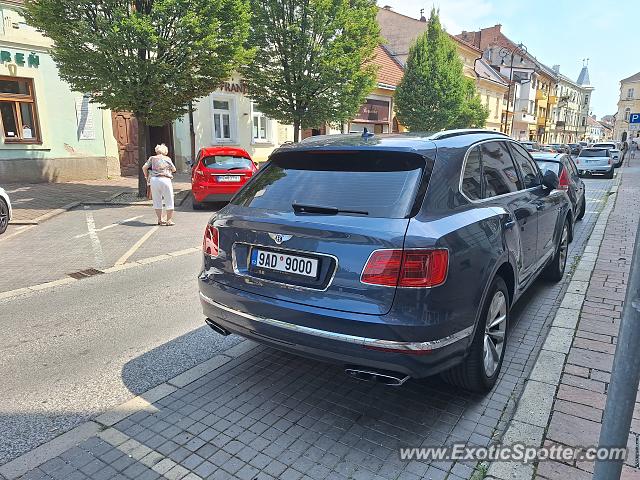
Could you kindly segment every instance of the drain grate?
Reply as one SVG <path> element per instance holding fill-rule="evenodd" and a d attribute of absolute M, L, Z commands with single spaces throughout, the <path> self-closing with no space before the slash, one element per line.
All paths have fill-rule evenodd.
<path fill-rule="evenodd" d="M 98 270 L 94 268 L 90 268 L 88 269 L 76 272 L 70 273 L 67 275 L 69 276 L 76 279 L 82 279 L 90 277 L 97 275 L 103 274 L 104 272 L 100 270 Z"/>

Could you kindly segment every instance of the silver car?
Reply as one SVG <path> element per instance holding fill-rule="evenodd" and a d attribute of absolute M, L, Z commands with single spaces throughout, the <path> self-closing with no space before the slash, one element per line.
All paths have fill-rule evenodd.
<path fill-rule="evenodd" d="M 607 148 L 584 148 L 576 158 L 575 161 L 580 176 L 584 176 L 590 174 L 604 174 L 606 178 L 613 178 L 614 174 L 614 161 L 611 155 L 611 150 Z"/>
<path fill-rule="evenodd" d="M 4 189 L 0 188 L 0 234 L 5 232 L 12 217 L 12 210 L 11 203 L 7 194 Z"/>
<path fill-rule="evenodd" d="M 599 143 L 595 143 L 590 147 L 595 148 L 604 148 L 609 149 L 611 156 L 613 160 L 614 166 L 616 169 L 622 165 L 622 156 L 620 150 L 615 142 L 601 142 Z"/>

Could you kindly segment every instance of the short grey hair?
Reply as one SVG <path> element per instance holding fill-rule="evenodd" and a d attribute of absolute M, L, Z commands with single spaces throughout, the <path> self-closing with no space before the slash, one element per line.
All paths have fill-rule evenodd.
<path fill-rule="evenodd" d="M 161 155 L 168 155 L 168 148 L 164 143 L 162 144 L 156 145 L 155 149 L 155 153 Z"/>

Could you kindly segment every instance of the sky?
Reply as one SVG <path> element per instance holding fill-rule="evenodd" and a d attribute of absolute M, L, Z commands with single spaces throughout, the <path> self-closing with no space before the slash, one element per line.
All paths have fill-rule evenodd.
<path fill-rule="evenodd" d="M 599 120 L 604 115 L 616 113 L 619 94 L 619 81 L 640 71 L 640 37 L 636 36 L 640 29 L 640 6 L 632 0 L 537 0 L 533 1 L 507 0 L 378 0 L 378 6 L 390 5 L 394 11 L 416 18 L 420 17 L 420 9 L 424 7 L 427 18 L 432 7 L 439 8 L 442 23 L 448 32 L 455 35 L 464 30 L 472 31 L 498 24 L 502 24 L 502 32 L 515 43 L 524 43 L 528 51 L 549 67 L 559 64 L 561 73 L 576 81 L 586 57 L 590 59 L 588 64 L 591 84 L 595 87 L 590 108 Z"/>

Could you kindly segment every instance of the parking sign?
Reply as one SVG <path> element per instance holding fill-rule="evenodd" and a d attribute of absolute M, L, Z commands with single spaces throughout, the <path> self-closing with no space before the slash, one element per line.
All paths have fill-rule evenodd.
<path fill-rule="evenodd" d="M 640 113 L 634 113 L 630 115 L 630 123 L 633 124 L 640 124 Z"/>

